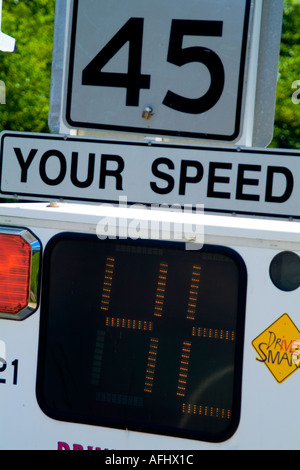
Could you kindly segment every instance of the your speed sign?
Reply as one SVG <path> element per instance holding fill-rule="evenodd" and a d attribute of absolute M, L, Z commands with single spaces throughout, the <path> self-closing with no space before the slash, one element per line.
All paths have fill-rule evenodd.
<path fill-rule="evenodd" d="M 240 135 L 250 21 L 253 0 L 187 0 L 183 1 L 163 0 L 72 0 L 71 7 L 68 66 L 66 72 L 65 104 L 63 113 L 66 127 L 81 129 L 97 129 L 122 132 L 166 136 L 176 136 L 229 141 L 236 141 Z"/>

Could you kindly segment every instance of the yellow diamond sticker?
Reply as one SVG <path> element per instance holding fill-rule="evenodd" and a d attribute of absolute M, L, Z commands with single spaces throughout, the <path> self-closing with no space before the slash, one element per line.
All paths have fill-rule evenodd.
<path fill-rule="evenodd" d="M 272 324 L 255 339 L 252 341 L 252 345 L 258 354 L 257 360 L 265 364 L 268 368 L 278 383 L 282 383 L 285 379 L 295 372 L 300 366 L 300 332 L 286 312 L 277 320 Z"/>

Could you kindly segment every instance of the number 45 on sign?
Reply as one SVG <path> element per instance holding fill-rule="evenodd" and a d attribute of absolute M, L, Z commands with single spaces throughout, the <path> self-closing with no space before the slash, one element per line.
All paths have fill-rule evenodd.
<path fill-rule="evenodd" d="M 244 93 L 244 75 L 248 44 L 247 33 L 249 24 L 251 0 L 230 0 L 228 8 L 224 8 L 224 2 L 219 0 L 203 0 L 196 2 L 190 0 L 178 5 L 171 0 L 164 0 L 163 5 L 157 0 L 136 0 L 120 2 L 116 0 L 96 2 L 89 0 L 73 0 L 70 27 L 70 50 L 67 73 L 64 115 L 66 126 L 77 128 L 87 128 L 175 136 L 212 138 L 233 141 L 240 135 L 241 110 Z"/>

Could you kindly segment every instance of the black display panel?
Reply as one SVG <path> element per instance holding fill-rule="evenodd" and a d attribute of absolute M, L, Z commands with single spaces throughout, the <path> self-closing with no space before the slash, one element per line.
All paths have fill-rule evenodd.
<path fill-rule="evenodd" d="M 221 441 L 230 437 L 238 425 L 240 408 L 241 380 L 246 284 L 246 268 L 240 256 L 232 250 L 214 246 L 205 246 L 199 251 L 186 251 L 184 243 L 122 240 L 101 240 L 96 237 L 71 234 L 63 234 L 52 239 L 46 247 L 44 260 L 41 307 L 41 322 L 37 386 L 37 397 L 42 410 L 51 417 L 60 420 L 163 434 L 210 441 Z"/>

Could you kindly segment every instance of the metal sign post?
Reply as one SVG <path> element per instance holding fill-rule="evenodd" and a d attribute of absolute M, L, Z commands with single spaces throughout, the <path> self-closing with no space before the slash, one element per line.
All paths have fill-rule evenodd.
<path fill-rule="evenodd" d="M 213 141 L 217 143 L 239 143 L 243 145 L 267 145 L 272 138 L 274 115 L 274 92 L 271 96 L 265 91 L 276 88 L 279 45 L 283 2 L 232 0 L 226 9 L 221 0 L 194 2 L 190 1 L 181 6 L 169 0 L 162 9 L 160 2 L 150 4 L 146 1 L 122 2 L 122 8 L 107 1 L 95 2 L 76 0 L 63 5 L 58 0 L 54 44 L 54 63 L 49 120 L 52 132 L 65 132 L 71 128 L 79 134 L 97 133 L 141 139 L 146 136 L 158 137 L 168 141 Z M 61 46 L 61 37 L 66 37 L 67 46 L 64 52 Z M 267 98 L 262 106 L 261 93 Z M 254 124 L 258 117 L 261 123 L 259 127 Z"/>

